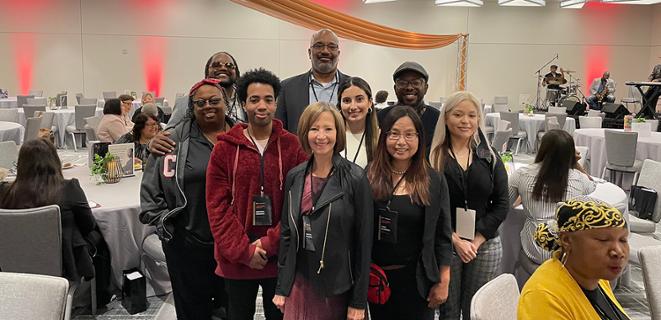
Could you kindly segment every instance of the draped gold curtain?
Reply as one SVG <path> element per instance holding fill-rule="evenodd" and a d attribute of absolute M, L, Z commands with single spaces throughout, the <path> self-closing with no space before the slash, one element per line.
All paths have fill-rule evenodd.
<path fill-rule="evenodd" d="M 325 28 L 331 29 L 340 37 L 370 44 L 396 48 L 419 50 L 439 48 L 449 45 L 460 39 L 464 40 L 460 45 L 458 79 L 458 89 L 462 91 L 465 87 L 465 79 L 467 44 L 466 34 L 443 35 L 422 34 L 397 29 L 377 24 L 336 11 L 307 0 L 230 0 L 233 2 L 303 27 L 314 30 Z"/>

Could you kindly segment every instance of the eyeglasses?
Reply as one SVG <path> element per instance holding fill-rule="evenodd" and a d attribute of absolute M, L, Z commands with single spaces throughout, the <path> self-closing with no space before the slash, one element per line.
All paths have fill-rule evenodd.
<path fill-rule="evenodd" d="M 388 139 L 392 141 L 398 141 L 403 136 L 405 141 L 413 141 L 418 138 L 418 133 L 416 132 L 409 132 L 405 133 L 393 132 L 390 131 L 386 133 Z"/>
<path fill-rule="evenodd" d="M 161 126 L 157 123 L 152 123 L 150 124 L 146 124 L 145 127 L 152 128 Z"/>
<path fill-rule="evenodd" d="M 396 87 L 401 88 L 405 88 L 409 86 L 410 85 L 414 87 L 420 87 L 424 84 L 424 80 L 421 78 L 417 78 L 419 79 L 409 80 L 397 79 L 395 82 Z"/>
<path fill-rule="evenodd" d="M 125 101 L 121 101 L 121 103 L 125 104 L 129 105 L 127 104 L 132 104 L 132 100 L 123 100 Z"/>
<path fill-rule="evenodd" d="M 213 99 L 204 100 L 206 99 L 193 100 L 192 103 L 196 106 L 200 108 L 206 107 L 207 103 L 211 106 L 215 106 L 219 105 L 222 101 L 222 99 L 220 98 L 211 98 Z"/>
<path fill-rule="evenodd" d="M 310 47 L 317 51 L 321 51 L 325 48 L 332 52 L 336 52 L 339 48 L 339 47 L 337 44 L 331 43 L 326 44 L 322 43 L 317 43 L 313 44 L 312 47 Z"/>
<path fill-rule="evenodd" d="M 224 63 L 216 62 L 215 62 L 210 65 L 211 68 L 220 68 L 223 66 L 227 67 L 226 68 L 231 70 L 236 68 L 236 66 L 235 64 L 231 62 Z"/>

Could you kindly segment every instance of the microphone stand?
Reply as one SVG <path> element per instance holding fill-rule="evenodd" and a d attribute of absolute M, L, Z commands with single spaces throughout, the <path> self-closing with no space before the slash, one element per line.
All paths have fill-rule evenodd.
<path fill-rule="evenodd" d="M 541 100 L 540 93 L 542 84 L 542 80 L 541 71 L 543 69 L 554 61 L 558 59 L 558 55 L 557 53 L 555 57 L 554 57 L 545 64 L 538 69 L 535 73 L 537 76 L 538 82 L 537 80 L 536 101 L 535 108 L 536 110 L 540 110 L 540 98 Z"/>

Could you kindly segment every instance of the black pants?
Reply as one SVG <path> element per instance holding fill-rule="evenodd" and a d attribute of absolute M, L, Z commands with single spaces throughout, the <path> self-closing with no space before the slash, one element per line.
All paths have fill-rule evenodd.
<path fill-rule="evenodd" d="M 223 279 L 214 273 L 216 265 L 213 253 L 213 247 L 206 247 L 192 242 L 180 233 L 176 233 L 173 239 L 167 243 L 163 242 L 163 249 L 165 254 L 172 287 L 177 316 L 178 320 L 202 320 L 211 319 L 212 310 L 221 307 L 227 307 L 227 296 L 224 289 Z"/>
<path fill-rule="evenodd" d="M 391 295 L 388 301 L 384 305 L 369 304 L 371 320 L 396 320 L 405 319 L 428 320 L 434 319 L 434 310 L 427 307 L 428 302 L 420 296 L 417 288 L 416 273 L 416 265 L 412 264 L 404 268 L 395 270 L 385 271 L 391 290 Z"/>
<path fill-rule="evenodd" d="M 259 286 L 262 286 L 262 295 L 264 312 L 266 320 L 279 320 L 283 318 L 283 314 L 276 308 L 272 301 L 275 291 L 277 278 L 266 278 L 268 279 L 240 280 L 225 279 L 225 283 L 228 296 L 228 315 L 230 320 L 250 320 L 254 319 L 255 309 L 255 304 Z"/>

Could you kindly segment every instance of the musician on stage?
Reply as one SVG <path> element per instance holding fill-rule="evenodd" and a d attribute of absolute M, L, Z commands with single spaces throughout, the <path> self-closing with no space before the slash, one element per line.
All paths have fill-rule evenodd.
<path fill-rule="evenodd" d="M 590 89 L 590 95 L 587 100 L 591 110 L 592 109 L 601 110 L 602 104 L 607 102 L 611 103 L 615 102 L 615 95 L 614 97 L 616 82 L 612 79 L 610 79 L 610 74 L 607 70 L 600 78 L 595 78 L 592 83 Z"/>
<path fill-rule="evenodd" d="M 544 76 L 543 85 L 550 89 L 560 90 L 561 89 L 560 85 L 568 82 L 564 77 L 564 73 L 561 68 L 559 74 L 557 71 L 559 66 L 555 65 L 550 65 L 550 72 Z"/>
<path fill-rule="evenodd" d="M 644 97 L 645 101 L 651 101 L 651 109 L 655 111 L 655 106 L 656 106 L 661 95 L 661 86 L 650 86 L 645 93 Z M 659 64 L 654 67 L 652 72 L 649 77 L 648 80 L 652 82 L 661 82 L 661 64 Z"/>

